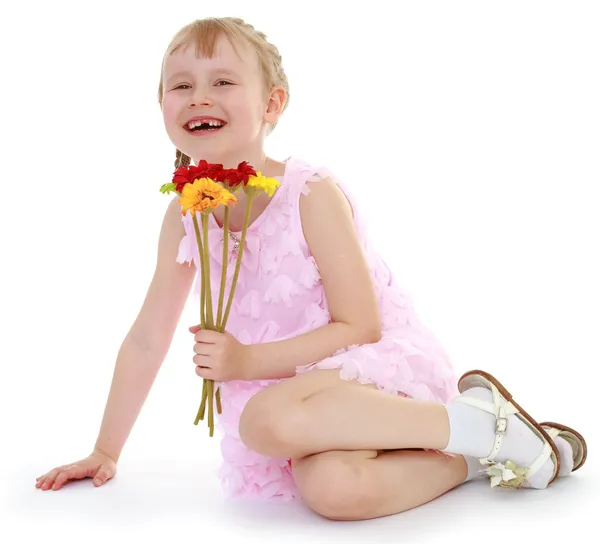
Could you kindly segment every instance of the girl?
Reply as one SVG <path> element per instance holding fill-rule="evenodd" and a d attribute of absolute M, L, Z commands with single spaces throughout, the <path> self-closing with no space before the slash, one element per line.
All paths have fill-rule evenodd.
<path fill-rule="evenodd" d="M 362 219 L 351 195 L 331 173 L 292 157 L 282 163 L 264 155 L 263 142 L 287 107 L 290 93 L 278 50 L 241 18 L 197 20 L 177 32 L 163 59 L 158 97 L 167 133 L 176 148 L 176 169 L 203 160 L 233 168 L 244 160 L 281 183 L 273 197 L 261 196 L 254 203 L 233 309 L 225 334 L 193 327 L 195 374 L 216 381 L 221 388 L 222 482 L 231 495 L 271 499 L 300 497 L 315 511 L 331 519 L 367 519 L 401 512 L 429 501 L 479 474 L 490 475 L 492 485 L 541 489 L 584 464 L 587 450 L 581 434 L 560 424 L 536 422 L 492 375 L 475 370 L 457 380 L 448 358 L 432 333 L 419 321 L 409 297 L 397 285 L 389 269 L 367 240 Z M 57 490 L 70 480 L 91 476 L 98 487 L 114 476 L 118 458 L 167 351 L 200 266 L 191 214 L 182 217 L 178 196 L 168 206 L 160 233 L 158 265 L 141 310 L 121 346 L 100 432 L 93 453 L 81 461 L 56 468 L 37 479 L 37 488 Z M 214 287 L 220 284 L 223 235 L 222 207 L 210 216 L 209 247 Z M 236 259 L 245 208 L 243 191 L 230 216 L 230 260 Z M 199 279 L 192 290 L 198 302 Z"/>

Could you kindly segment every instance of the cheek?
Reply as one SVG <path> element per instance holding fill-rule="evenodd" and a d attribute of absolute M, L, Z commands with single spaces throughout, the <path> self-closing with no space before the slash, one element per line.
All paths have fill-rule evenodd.
<path fill-rule="evenodd" d="M 242 93 L 231 100 L 228 105 L 228 112 L 237 118 L 246 122 L 255 122 L 260 119 L 263 113 L 263 105 L 259 97 L 254 93 Z"/>
<path fill-rule="evenodd" d="M 260 124 L 263 112 L 260 105 L 252 106 L 245 102 L 238 107 L 235 113 L 235 117 L 239 123 L 243 125 L 248 130 L 253 132 Z"/>
<path fill-rule="evenodd" d="M 166 95 L 163 99 L 162 108 L 162 114 L 165 124 L 168 126 L 176 123 L 177 117 L 177 113 L 180 109 L 177 101 L 173 99 L 170 95 Z"/>

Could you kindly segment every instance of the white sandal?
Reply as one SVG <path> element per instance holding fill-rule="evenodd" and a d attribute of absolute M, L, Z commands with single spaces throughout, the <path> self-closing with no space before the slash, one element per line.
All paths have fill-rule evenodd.
<path fill-rule="evenodd" d="M 484 470 L 491 478 L 491 487 L 499 486 L 513 488 L 519 488 L 551 458 L 554 465 L 554 472 L 548 486 L 557 478 L 560 467 L 560 459 L 559 452 L 554 442 L 546 431 L 526 412 L 513 400 L 512 396 L 498 380 L 488 373 L 478 370 L 474 370 L 463 374 L 458 383 L 458 388 L 461 393 L 474 387 L 484 387 L 492 392 L 493 403 L 466 396 L 458 396 L 455 401 L 465 403 L 495 415 L 496 419 L 496 436 L 493 447 L 489 455 L 479 459 L 482 465 L 487 466 Z M 508 416 L 514 415 L 522 421 L 545 443 L 542 452 L 528 467 L 517 466 L 514 462 L 507 460 L 503 463 L 495 461 L 508 427 Z"/>
<path fill-rule="evenodd" d="M 572 472 L 578 470 L 585 462 L 587 458 L 587 445 L 583 436 L 575 430 L 562 424 L 551 422 L 543 422 L 539 423 L 553 440 L 558 436 L 566 440 L 571 445 L 573 452 L 573 460 L 574 462 Z"/>

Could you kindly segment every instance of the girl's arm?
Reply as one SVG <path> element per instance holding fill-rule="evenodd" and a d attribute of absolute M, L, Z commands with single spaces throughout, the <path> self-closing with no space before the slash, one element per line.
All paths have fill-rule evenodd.
<path fill-rule="evenodd" d="M 329 179 L 310 184 L 310 193 L 300 197 L 300 212 L 303 231 L 311 253 L 318 265 L 331 316 L 332 323 L 290 339 L 248 346 L 249 363 L 245 367 L 249 370 L 245 380 L 291 377 L 295 374 L 296 366 L 312 363 L 332 355 L 341 348 L 375 342 L 381 338 L 381 325 L 378 303 L 371 275 L 354 224 L 351 206 L 344 194 L 335 182 Z"/>
<path fill-rule="evenodd" d="M 168 207 L 163 220 L 159 239 L 156 269 L 140 312 L 121 345 L 116 362 L 110 390 L 95 448 L 107 454 L 116 462 L 145 401 L 157 374 L 167 354 L 175 331 L 194 279 L 195 267 L 177 263 L 176 259 L 180 242 L 185 233 L 181 219 L 181 208 L 176 197 Z"/>

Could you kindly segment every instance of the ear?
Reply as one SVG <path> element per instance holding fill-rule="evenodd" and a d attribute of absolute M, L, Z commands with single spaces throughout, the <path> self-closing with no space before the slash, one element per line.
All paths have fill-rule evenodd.
<path fill-rule="evenodd" d="M 274 124 L 279 118 L 283 112 L 287 99 L 287 92 L 281 87 L 274 87 L 271 91 L 268 98 L 267 107 L 264 116 L 264 120 L 268 123 Z"/>

